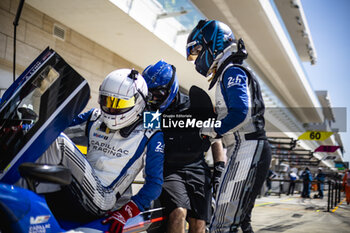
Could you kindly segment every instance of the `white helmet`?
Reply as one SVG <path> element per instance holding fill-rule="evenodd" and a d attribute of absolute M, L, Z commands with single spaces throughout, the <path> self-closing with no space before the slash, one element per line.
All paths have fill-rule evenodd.
<path fill-rule="evenodd" d="M 136 70 L 126 69 L 120 69 L 112 72 L 106 76 L 99 89 L 99 102 L 102 112 L 101 118 L 108 128 L 115 130 L 121 129 L 134 123 L 141 115 L 146 105 L 144 99 L 148 94 L 147 84 L 144 79 Z"/>

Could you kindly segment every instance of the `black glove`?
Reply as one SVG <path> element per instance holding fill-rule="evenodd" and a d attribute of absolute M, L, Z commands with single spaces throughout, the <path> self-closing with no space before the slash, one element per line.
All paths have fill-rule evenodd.
<path fill-rule="evenodd" d="M 221 176 L 225 168 L 225 162 L 221 161 L 214 163 L 214 170 L 212 178 L 213 194 L 214 197 L 216 197 L 217 190 L 219 186 Z"/>

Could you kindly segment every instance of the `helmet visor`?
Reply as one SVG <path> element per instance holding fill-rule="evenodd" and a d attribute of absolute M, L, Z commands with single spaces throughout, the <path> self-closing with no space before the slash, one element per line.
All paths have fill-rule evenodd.
<path fill-rule="evenodd" d="M 193 42 L 188 43 L 186 47 L 187 59 L 188 61 L 192 61 L 196 60 L 196 59 L 198 55 L 201 51 L 203 48 L 203 46 L 196 41 L 191 41 Z"/>
<path fill-rule="evenodd" d="M 128 111 L 134 107 L 136 102 L 134 95 L 132 98 L 131 98 L 127 100 L 114 97 L 101 95 L 100 98 L 100 104 L 101 108 L 104 112 L 109 114 L 116 115 L 124 113 Z"/>
<path fill-rule="evenodd" d="M 156 88 L 154 89 L 150 89 L 150 98 L 149 103 L 153 105 L 154 107 L 158 107 L 165 101 L 169 94 L 169 89 L 165 88 Z"/>

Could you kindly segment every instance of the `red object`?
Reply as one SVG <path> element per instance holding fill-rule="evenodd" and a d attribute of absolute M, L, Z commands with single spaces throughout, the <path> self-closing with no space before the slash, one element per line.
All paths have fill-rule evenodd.
<path fill-rule="evenodd" d="M 110 213 L 108 217 L 104 220 L 103 219 L 102 224 L 106 224 L 109 223 L 111 224 L 108 233 L 122 233 L 123 231 L 124 226 L 128 219 L 137 216 L 140 212 L 140 211 L 137 206 L 133 201 L 130 201 L 118 210 Z"/>
<path fill-rule="evenodd" d="M 326 145 L 322 145 L 318 147 L 315 151 L 316 152 L 327 152 L 331 153 L 335 152 L 339 147 L 340 149 L 340 146 Z"/>

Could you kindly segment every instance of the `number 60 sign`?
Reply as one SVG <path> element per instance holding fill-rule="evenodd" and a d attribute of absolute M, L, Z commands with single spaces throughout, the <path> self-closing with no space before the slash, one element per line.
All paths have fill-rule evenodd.
<path fill-rule="evenodd" d="M 307 131 L 298 137 L 298 140 L 314 140 L 321 141 L 325 140 L 333 134 L 333 132 L 317 131 Z"/>

